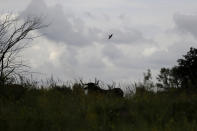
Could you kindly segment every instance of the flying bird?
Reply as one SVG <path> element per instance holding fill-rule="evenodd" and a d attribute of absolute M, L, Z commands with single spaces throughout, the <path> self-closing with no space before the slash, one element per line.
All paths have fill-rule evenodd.
<path fill-rule="evenodd" d="M 113 35 L 112 33 L 111 35 L 109 35 L 108 39 L 111 39 Z"/>

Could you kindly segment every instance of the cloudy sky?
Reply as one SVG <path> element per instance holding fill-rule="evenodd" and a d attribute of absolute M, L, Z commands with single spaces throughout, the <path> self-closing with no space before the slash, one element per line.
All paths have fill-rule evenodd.
<path fill-rule="evenodd" d="M 153 74 L 157 74 L 162 67 L 171 67 L 176 64 L 176 60 L 186 53 L 191 46 L 197 48 L 197 0 L 120 0 L 36 0 L 0 0 L 0 15 L 11 12 L 23 17 L 28 16 L 43 16 L 45 23 L 51 23 L 49 27 L 34 33 L 37 34 L 45 34 L 41 37 L 36 39 L 31 43 L 31 47 L 27 49 L 23 52 L 24 59 L 28 61 L 32 71 L 36 72 L 40 72 L 39 77 L 43 78 L 52 75 L 56 78 L 64 80 L 71 80 L 80 78 L 89 79 L 97 78 L 106 81 L 115 81 L 119 82 L 130 81 L 136 81 L 144 79 L 142 74 L 148 69 L 152 69 Z M 107 40 L 109 33 L 113 33 L 114 35 L 111 40 Z"/>

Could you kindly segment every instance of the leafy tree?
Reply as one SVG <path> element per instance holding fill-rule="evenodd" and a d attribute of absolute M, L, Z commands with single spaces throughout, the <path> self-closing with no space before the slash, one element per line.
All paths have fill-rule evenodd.
<path fill-rule="evenodd" d="M 172 67 L 174 68 L 168 69 L 170 68 L 163 68 L 160 70 L 160 74 L 158 75 L 157 80 L 160 82 L 156 84 L 160 87 L 167 88 L 186 88 L 195 87 L 197 84 L 197 49 L 191 47 L 189 53 L 188 51 L 186 55 L 183 55 L 183 58 L 177 60 L 178 64 L 179 65 Z"/>
<path fill-rule="evenodd" d="M 181 85 L 187 88 L 188 86 L 192 86 L 197 85 L 197 49 L 196 49 L 192 47 L 191 47 L 189 52 L 187 52 L 187 54 L 183 56 L 185 58 L 181 59 L 180 59 L 176 62 L 178 62 L 177 74 L 181 82 Z"/>
<path fill-rule="evenodd" d="M 170 75 L 171 70 L 168 68 L 161 68 L 160 73 L 157 78 L 157 81 L 158 79 L 159 83 L 157 83 L 157 86 L 162 88 L 166 88 L 170 87 L 170 85 L 171 81 L 170 83 L 171 73 Z"/>
<path fill-rule="evenodd" d="M 143 85 L 149 90 L 153 88 L 154 86 L 154 82 L 153 84 L 151 71 L 149 68 L 146 73 L 142 74 L 144 75 Z"/>
<path fill-rule="evenodd" d="M 173 67 L 172 69 L 166 68 L 161 68 L 160 73 L 157 77 L 157 79 L 159 83 L 157 83 L 157 86 L 161 88 L 179 88 L 180 86 L 180 82 L 177 76 L 177 67 Z"/>

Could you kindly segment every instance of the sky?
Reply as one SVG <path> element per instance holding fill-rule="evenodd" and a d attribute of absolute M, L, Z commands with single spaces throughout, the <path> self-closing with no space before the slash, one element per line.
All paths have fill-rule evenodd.
<path fill-rule="evenodd" d="M 0 0 L 0 14 L 12 13 L 24 18 L 28 16 L 38 16 L 43 18 L 43 22 L 50 25 L 46 28 L 33 33 L 42 36 L 30 42 L 31 46 L 22 52 L 23 59 L 28 61 L 32 72 L 40 72 L 33 75 L 37 78 L 45 78 L 53 75 L 53 77 L 65 81 L 79 79 L 93 80 L 95 78 L 99 79 L 103 81 L 128 82 L 138 81 L 143 79 L 143 72 L 150 68 L 154 76 L 159 73 L 160 68 L 165 67 L 172 67 L 177 64 L 176 61 L 189 51 L 190 46 L 197 48 L 197 0 L 108 0 L 23 0 Z M 112 33 L 115 35 L 108 41 L 108 35 Z"/>

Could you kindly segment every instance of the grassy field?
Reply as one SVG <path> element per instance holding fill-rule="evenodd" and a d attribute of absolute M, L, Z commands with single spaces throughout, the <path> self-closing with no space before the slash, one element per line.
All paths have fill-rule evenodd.
<path fill-rule="evenodd" d="M 40 130 L 47 131 L 89 131 L 129 131 L 133 130 L 138 131 L 179 131 L 193 131 L 197 130 L 197 91 L 186 91 L 182 89 L 173 89 L 163 92 L 154 93 L 147 91 L 143 88 L 137 88 L 136 93 L 131 96 L 123 98 L 112 97 L 108 97 L 101 94 L 84 95 L 82 87 L 79 85 L 75 84 L 73 88 L 64 86 L 62 87 L 55 86 L 52 88 L 45 88 L 37 89 L 30 85 L 11 85 L 0 88 L 0 130 L 4 131 L 8 130 L 12 131 L 25 130 L 31 131 Z"/>

